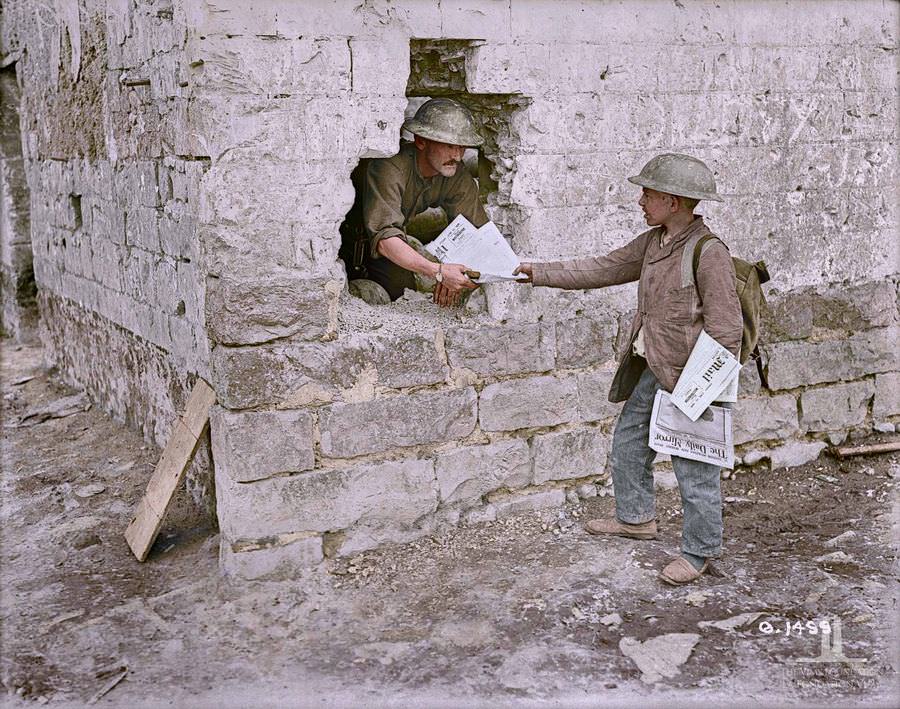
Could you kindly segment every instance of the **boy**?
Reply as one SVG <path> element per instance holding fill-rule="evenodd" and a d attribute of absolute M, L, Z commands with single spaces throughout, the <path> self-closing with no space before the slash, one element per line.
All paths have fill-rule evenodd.
<path fill-rule="evenodd" d="M 735 273 L 727 247 L 720 240 L 712 240 L 702 253 L 694 284 L 682 287 L 682 254 L 710 231 L 693 209 L 701 199 L 723 201 L 717 193 L 714 176 L 702 161 L 682 154 L 665 154 L 652 158 L 630 182 L 643 187 L 639 203 L 650 228 L 628 244 L 603 257 L 546 263 L 521 263 L 518 269 L 535 285 L 571 289 L 598 288 L 638 280 L 638 308 L 631 329 L 630 344 L 621 359 L 611 387 L 609 401 L 626 401 L 616 425 L 611 455 L 617 518 L 592 520 L 585 525 L 588 533 L 618 535 L 638 539 L 654 539 L 657 533 L 652 463 L 656 454 L 648 445 L 649 422 L 657 389 L 671 392 L 702 329 L 738 357 L 743 324 L 740 304 L 736 295 Z M 681 493 L 683 509 L 682 554 L 663 569 L 659 579 L 674 585 L 693 582 L 708 569 L 708 559 L 720 555 L 722 539 L 720 469 L 715 465 L 673 456 L 672 462 Z"/>

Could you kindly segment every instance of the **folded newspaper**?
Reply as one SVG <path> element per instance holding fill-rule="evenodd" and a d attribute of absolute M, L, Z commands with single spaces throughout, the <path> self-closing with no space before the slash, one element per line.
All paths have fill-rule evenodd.
<path fill-rule="evenodd" d="M 521 262 L 492 221 L 476 229 L 463 215 L 458 215 L 443 231 L 437 238 L 425 246 L 426 251 L 434 256 L 442 263 L 458 263 L 482 274 L 474 281 L 478 283 L 519 280 L 527 278 L 523 275 L 514 276 L 512 272 Z"/>
<path fill-rule="evenodd" d="M 714 400 L 729 401 L 736 401 L 736 393 L 737 378 L 741 365 L 731 352 L 702 330 L 671 395 L 672 401 L 691 421 L 695 421 Z"/>
<path fill-rule="evenodd" d="M 657 452 L 709 463 L 728 468 L 734 468 L 734 453 L 732 433 L 732 409 L 714 405 L 708 406 L 695 422 L 688 418 L 674 403 L 671 394 L 658 389 L 651 416 L 649 442 L 650 448 Z"/>

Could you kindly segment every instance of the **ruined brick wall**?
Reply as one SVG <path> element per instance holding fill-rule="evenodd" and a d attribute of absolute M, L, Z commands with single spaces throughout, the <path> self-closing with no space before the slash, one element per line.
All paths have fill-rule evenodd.
<path fill-rule="evenodd" d="M 285 571 L 305 563 L 427 533 L 442 526 L 562 503 L 567 495 L 590 495 L 604 478 L 616 407 L 605 396 L 634 302 L 634 286 L 573 293 L 506 285 L 487 286 L 462 313 L 444 313 L 414 301 L 376 309 L 348 296 L 337 229 L 354 197 L 349 175 L 361 158 L 395 154 L 408 96 L 435 90 L 471 103 L 490 136 L 482 169 L 489 213 L 525 260 L 603 253 L 643 230 L 635 188 L 624 180 L 656 152 L 675 150 L 697 154 L 715 170 L 726 202 L 701 209 L 735 255 L 767 260 L 773 273 L 768 343 L 772 392 L 763 392 L 749 371 L 736 417 L 739 454 L 748 462 L 769 459 L 775 467 L 814 457 L 826 442 L 897 422 L 896 81 L 898 5 L 840 0 L 811 3 L 743 2 L 552 2 L 548 0 L 211 3 L 187 0 L 173 3 L 80 5 L 79 81 L 72 81 L 71 13 L 40 19 L 59 33 L 60 56 L 27 16 L 14 24 L 30 43 L 23 67 L 23 124 L 34 215 L 35 261 L 51 351 L 64 368 L 138 421 L 164 431 L 179 395 L 165 387 L 195 372 L 209 377 L 220 398 L 212 428 L 224 568 L 250 577 Z M 443 78 L 410 74 L 411 51 L 446 46 L 453 50 Z M 97 371 L 112 349 L 126 364 Z M 74 131 L 62 106 L 74 107 L 81 130 Z M 102 111 L 76 112 L 99 96 Z M 148 406 L 145 390 L 160 393 Z"/>

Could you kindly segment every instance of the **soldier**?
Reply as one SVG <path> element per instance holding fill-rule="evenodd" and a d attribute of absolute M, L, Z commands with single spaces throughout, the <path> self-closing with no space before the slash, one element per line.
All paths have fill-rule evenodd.
<path fill-rule="evenodd" d="M 409 244 L 405 228 L 413 217 L 431 207 L 443 207 L 450 222 L 460 213 L 478 228 L 486 223 L 488 218 L 480 202 L 476 182 L 460 165 L 466 147 L 476 147 L 483 143 L 469 110 L 457 101 L 445 97 L 426 101 L 402 127 L 414 135 L 414 143 L 403 143 L 398 154 L 390 158 L 370 160 L 356 172 L 357 198 L 341 228 L 342 242 L 341 256 L 347 265 L 351 291 L 371 302 L 387 302 L 385 295 L 394 301 L 402 295 L 405 288 L 415 289 L 414 272 L 435 280 L 434 302 L 444 307 L 457 304 L 463 292 L 478 287 L 465 275 L 466 267 L 461 264 L 438 264 L 427 259 Z"/>
<path fill-rule="evenodd" d="M 626 401 L 615 427 L 611 456 L 617 518 L 590 520 L 585 526 L 588 533 L 620 535 L 637 539 L 656 538 L 655 500 L 652 464 L 656 454 L 648 445 L 649 422 L 657 389 L 671 392 L 702 329 L 738 357 L 742 336 L 743 320 L 736 289 L 734 268 L 727 247 L 716 238 L 703 250 L 696 273 L 696 285 L 682 286 L 682 255 L 686 248 L 692 254 L 698 239 L 712 232 L 692 210 L 701 199 L 720 201 L 713 175 L 704 163 L 687 155 L 665 154 L 651 159 L 637 176 L 627 179 L 643 188 L 639 202 L 650 230 L 604 257 L 578 259 L 566 262 L 522 264 L 518 268 L 533 284 L 568 289 L 598 288 L 638 280 L 638 308 L 631 327 L 630 345 L 623 354 L 609 393 L 610 402 Z M 720 486 L 720 467 L 675 456 L 671 458 L 681 493 L 683 509 L 682 554 L 663 569 L 659 577 L 670 585 L 692 582 L 708 569 L 708 558 L 720 555 L 723 528 Z"/>

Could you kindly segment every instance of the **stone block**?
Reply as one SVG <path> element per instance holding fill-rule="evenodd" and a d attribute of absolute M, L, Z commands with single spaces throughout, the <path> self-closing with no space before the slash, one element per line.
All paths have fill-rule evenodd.
<path fill-rule="evenodd" d="M 467 506 L 477 503 L 483 495 L 501 488 L 512 489 L 523 487 L 531 483 L 531 458 L 528 445 L 521 439 L 502 441 L 487 445 L 462 448 L 439 454 L 436 461 L 436 470 L 441 504 L 452 504 L 461 503 Z"/>
<path fill-rule="evenodd" d="M 251 346 L 247 347 L 214 347 L 211 366 L 219 402 L 229 408 L 250 408 L 277 404 L 300 397 L 304 391 L 314 390 L 331 394 L 352 387 L 361 381 L 366 370 L 372 368 L 371 344 L 363 337 L 355 336 L 333 342 Z M 299 399 L 297 403 L 308 403 Z"/>
<path fill-rule="evenodd" d="M 534 484 L 541 484 L 549 481 L 602 475 L 605 469 L 610 445 L 610 437 L 595 427 L 581 430 L 551 433 L 534 437 L 531 442 L 534 459 Z"/>
<path fill-rule="evenodd" d="M 186 203 L 173 201 L 166 204 L 159 218 L 159 228 L 160 246 L 163 252 L 171 256 L 182 259 L 196 260 L 199 253 L 198 225 L 196 216 Z"/>
<path fill-rule="evenodd" d="M 774 440 L 787 438 L 799 432 L 797 405 L 794 395 L 784 395 L 740 398 L 733 408 L 733 443 L 737 445 L 757 440 Z"/>
<path fill-rule="evenodd" d="M 578 416 L 578 393 L 575 379 L 571 377 L 561 378 L 550 376 L 542 376 L 504 381 L 486 386 L 480 394 L 479 407 L 479 422 L 484 431 L 502 431 L 536 427 L 551 426 L 575 421 Z"/>
<path fill-rule="evenodd" d="M 622 403 L 613 403 L 608 400 L 609 391 L 615 371 L 604 369 L 580 373 L 576 377 L 579 403 L 579 420 L 584 421 L 598 421 L 618 415 L 622 407 Z"/>
<path fill-rule="evenodd" d="M 544 93 L 548 76 L 551 72 L 550 55 L 550 47 L 543 44 L 499 44 L 490 42 L 475 47 L 468 52 L 466 59 L 466 84 L 469 91 L 475 93 L 522 93 L 533 96 Z"/>
<path fill-rule="evenodd" d="M 192 131 L 183 138 L 186 144 L 183 148 L 197 150 L 207 154 L 222 155 L 225 163 L 264 161 L 270 163 L 270 170 L 279 171 L 276 165 L 283 162 L 294 162 L 312 167 L 314 161 L 347 160 L 346 164 L 332 169 L 347 176 L 359 157 L 387 157 L 397 153 L 397 137 L 407 101 L 406 97 L 372 96 L 351 94 L 345 97 L 296 97 L 275 101 L 256 97 L 225 101 L 218 98 L 205 97 L 193 99 L 187 110 Z"/>
<path fill-rule="evenodd" d="M 195 91 L 219 94 L 244 94 L 268 96 L 314 95 L 331 95 L 350 90 L 352 61 L 347 41 L 343 38 L 309 37 L 305 31 L 300 38 L 197 36 L 188 44 L 187 60 L 192 62 L 191 83 Z"/>
<path fill-rule="evenodd" d="M 344 159 L 334 159 L 311 162 L 306 159 L 293 161 L 274 159 L 258 160 L 218 161 L 204 176 L 202 182 L 205 198 L 201 203 L 200 219 L 207 223 L 232 224 L 252 224 L 254 228 L 287 224 L 325 223 L 342 220 L 355 198 L 352 182 L 345 177 L 350 172 Z"/>
<path fill-rule="evenodd" d="M 561 368 L 579 368 L 605 362 L 613 358 L 617 324 L 613 317 L 600 320 L 583 316 L 556 322 L 556 367 Z"/>
<path fill-rule="evenodd" d="M 437 331 L 419 334 L 401 335 L 393 335 L 389 337 L 375 337 L 374 342 L 374 362 L 378 375 L 378 380 L 381 385 L 394 388 L 401 388 L 440 383 L 447 379 L 448 369 L 437 347 Z"/>
<path fill-rule="evenodd" d="M 827 446 L 826 442 L 818 441 L 811 442 L 793 441 L 768 451 L 772 470 L 783 468 L 798 467 L 815 460 Z"/>
<path fill-rule="evenodd" d="M 340 282 L 324 279 L 305 279 L 293 274 L 280 273 L 254 278 L 242 278 L 224 277 L 207 279 L 206 316 L 211 339 L 220 344 L 230 345 L 259 344 L 286 337 L 311 340 L 333 336 L 337 328 L 337 303 L 341 288 Z"/>
<path fill-rule="evenodd" d="M 268 269 L 279 268 L 287 269 L 306 266 L 296 262 L 294 232 L 292 225 L 263 225 L 255 224 L 242 228 L 218 225 L 214 226 L 205 225 L 199 228 L 198 236 L 203 245 L 208 274 L 212 276 L 223 276 L 234 273 L 248 274 L 264 272 Z"/>
<path fill-rule="evenodd" d="M 322 454 L 328 457 L 348 457 L 390 450 L 396 448 L 463 439 L 474 431 L 477 415 L 477 395 L 472 387 L 461 390 L 405 394 L 356 403 L 339 403 L 321 408 L 319 418 Z"/>
<path fill-rule="evenodd" d="M 875 396 L 873 406 L 873 416 L 876 420 L 894 416 L 900 415 L 900 372 L 890 372 L 877 375 L 875 379 Z"/>
<path fill-rule="evenodd" d="M 223 538 L 220 543 L 220 571 L 226 576 L 247 580 L 263 580 L 294 579 L 305 569 L 316 565 L 324 559 L 322 536 L 318 534 L 299 533 L 277 535 L 254 541 L 242 540 L 232 543 Z"/>
<path fill-rule="evenodd" d="M 527 512 L 532 512 L 543 509 L 563 506 L 566 501 L 565 492 L 561 489 L 552 489 L 533 492 L 521 492 L 500 496 L 490 502 L 495 518 L 503 518 Z"/>
<path fill-rule="evenodd" d="M 764 314 L 764 340 L 771 342 L 786 340 L 804 339 L 825 334 L 830 330 L 845 335 L 873 328 L 890 326 L 897 321 L 896 289 L 892 282 L 878 281 L 851 285 L 806 288 L 791 292 L 768 294 L 768 307 Z"/>
<path fill-rule="evenodd" d="M 536 323 L 532 324 L 510 324 L 470 328 L 460 327 L 450 328 L 447 332 L 445 345 L 451 367 L 466 368 L 486 376 L 498 376 L 523 373 L 548 371 L 554 368 L 555 350 L 555 338 L 553 325 Z"/>
<path fill-rule="evenodd" d="M 769 354 L 768 377 L 770 385 L 774 390 L 787 389 L 814 384 L 856 379 L 871 374 L 897 370 L 896 345 L 900 331 L 896 326 L 880 328 L 857 334 L 843 339 L 814 342 L 780 342 L 765 346 Z"/>
<path fill-rule="evenodd" d="M 159 231 L 159 215 L 156 208 L 139 206 L 125 211 L 125 239 L 127 244 L 154 253 L 161 251 L 161 245 Z"/>
<path fill-rule="evenodd" d="M 302 532 L 329 532 L 342 530 L 359 523 L 374 527 L 409 527 L 422 517 L 434 512 L 437 507 L 437 488 L 432 461 L 414 459 L 362 465 L 341 469 L 320 470 L 247 483 L 235 482 L 216 467 L 217 511 L 221 533 L 229 540 L 261 539 L 269 536 Z"/>
<path fill-rule="evenodd" d="M 480 39 L 501 42 L 509 39 L 510 27 L 510 3 L 505 0 L 458 0 L 452 3 L 439 3 L 441 14 L 441 38 Z"/>
<path fill-rule="evenodd" d="M 304 410 L 264 411 L 235 413 L 216 406 L 210 419 L 213 453 L 216 466 L 234 482 L 250 482 L 283 473 L 292 473 L 311 469 L 315 463 L 313 440 L 313 415 Z"/>
<path fill-rule="evenodd" d="M 354 93 L 377 96 L 405 96 L 410 64 L 410 53 L 409 38 L 399 33 L 385 33 L 376 38 L 351 38 L 349 42 L 351 57 L 351 88 Z M 391 67 L 391 71 L 385 71 L 385 67 Z"/>
<path fill-rule="evenodd" d="M 800 399 L 801 416 L 800 423 L 803 430 L 820 432 L 835 431 L 858 426 L 864 422 L 868 409 L 868 404 L 875 391 L 875 384 L 871 379 L 847 384 L 842 384 L 807 390 L 802 393 Z"/>

